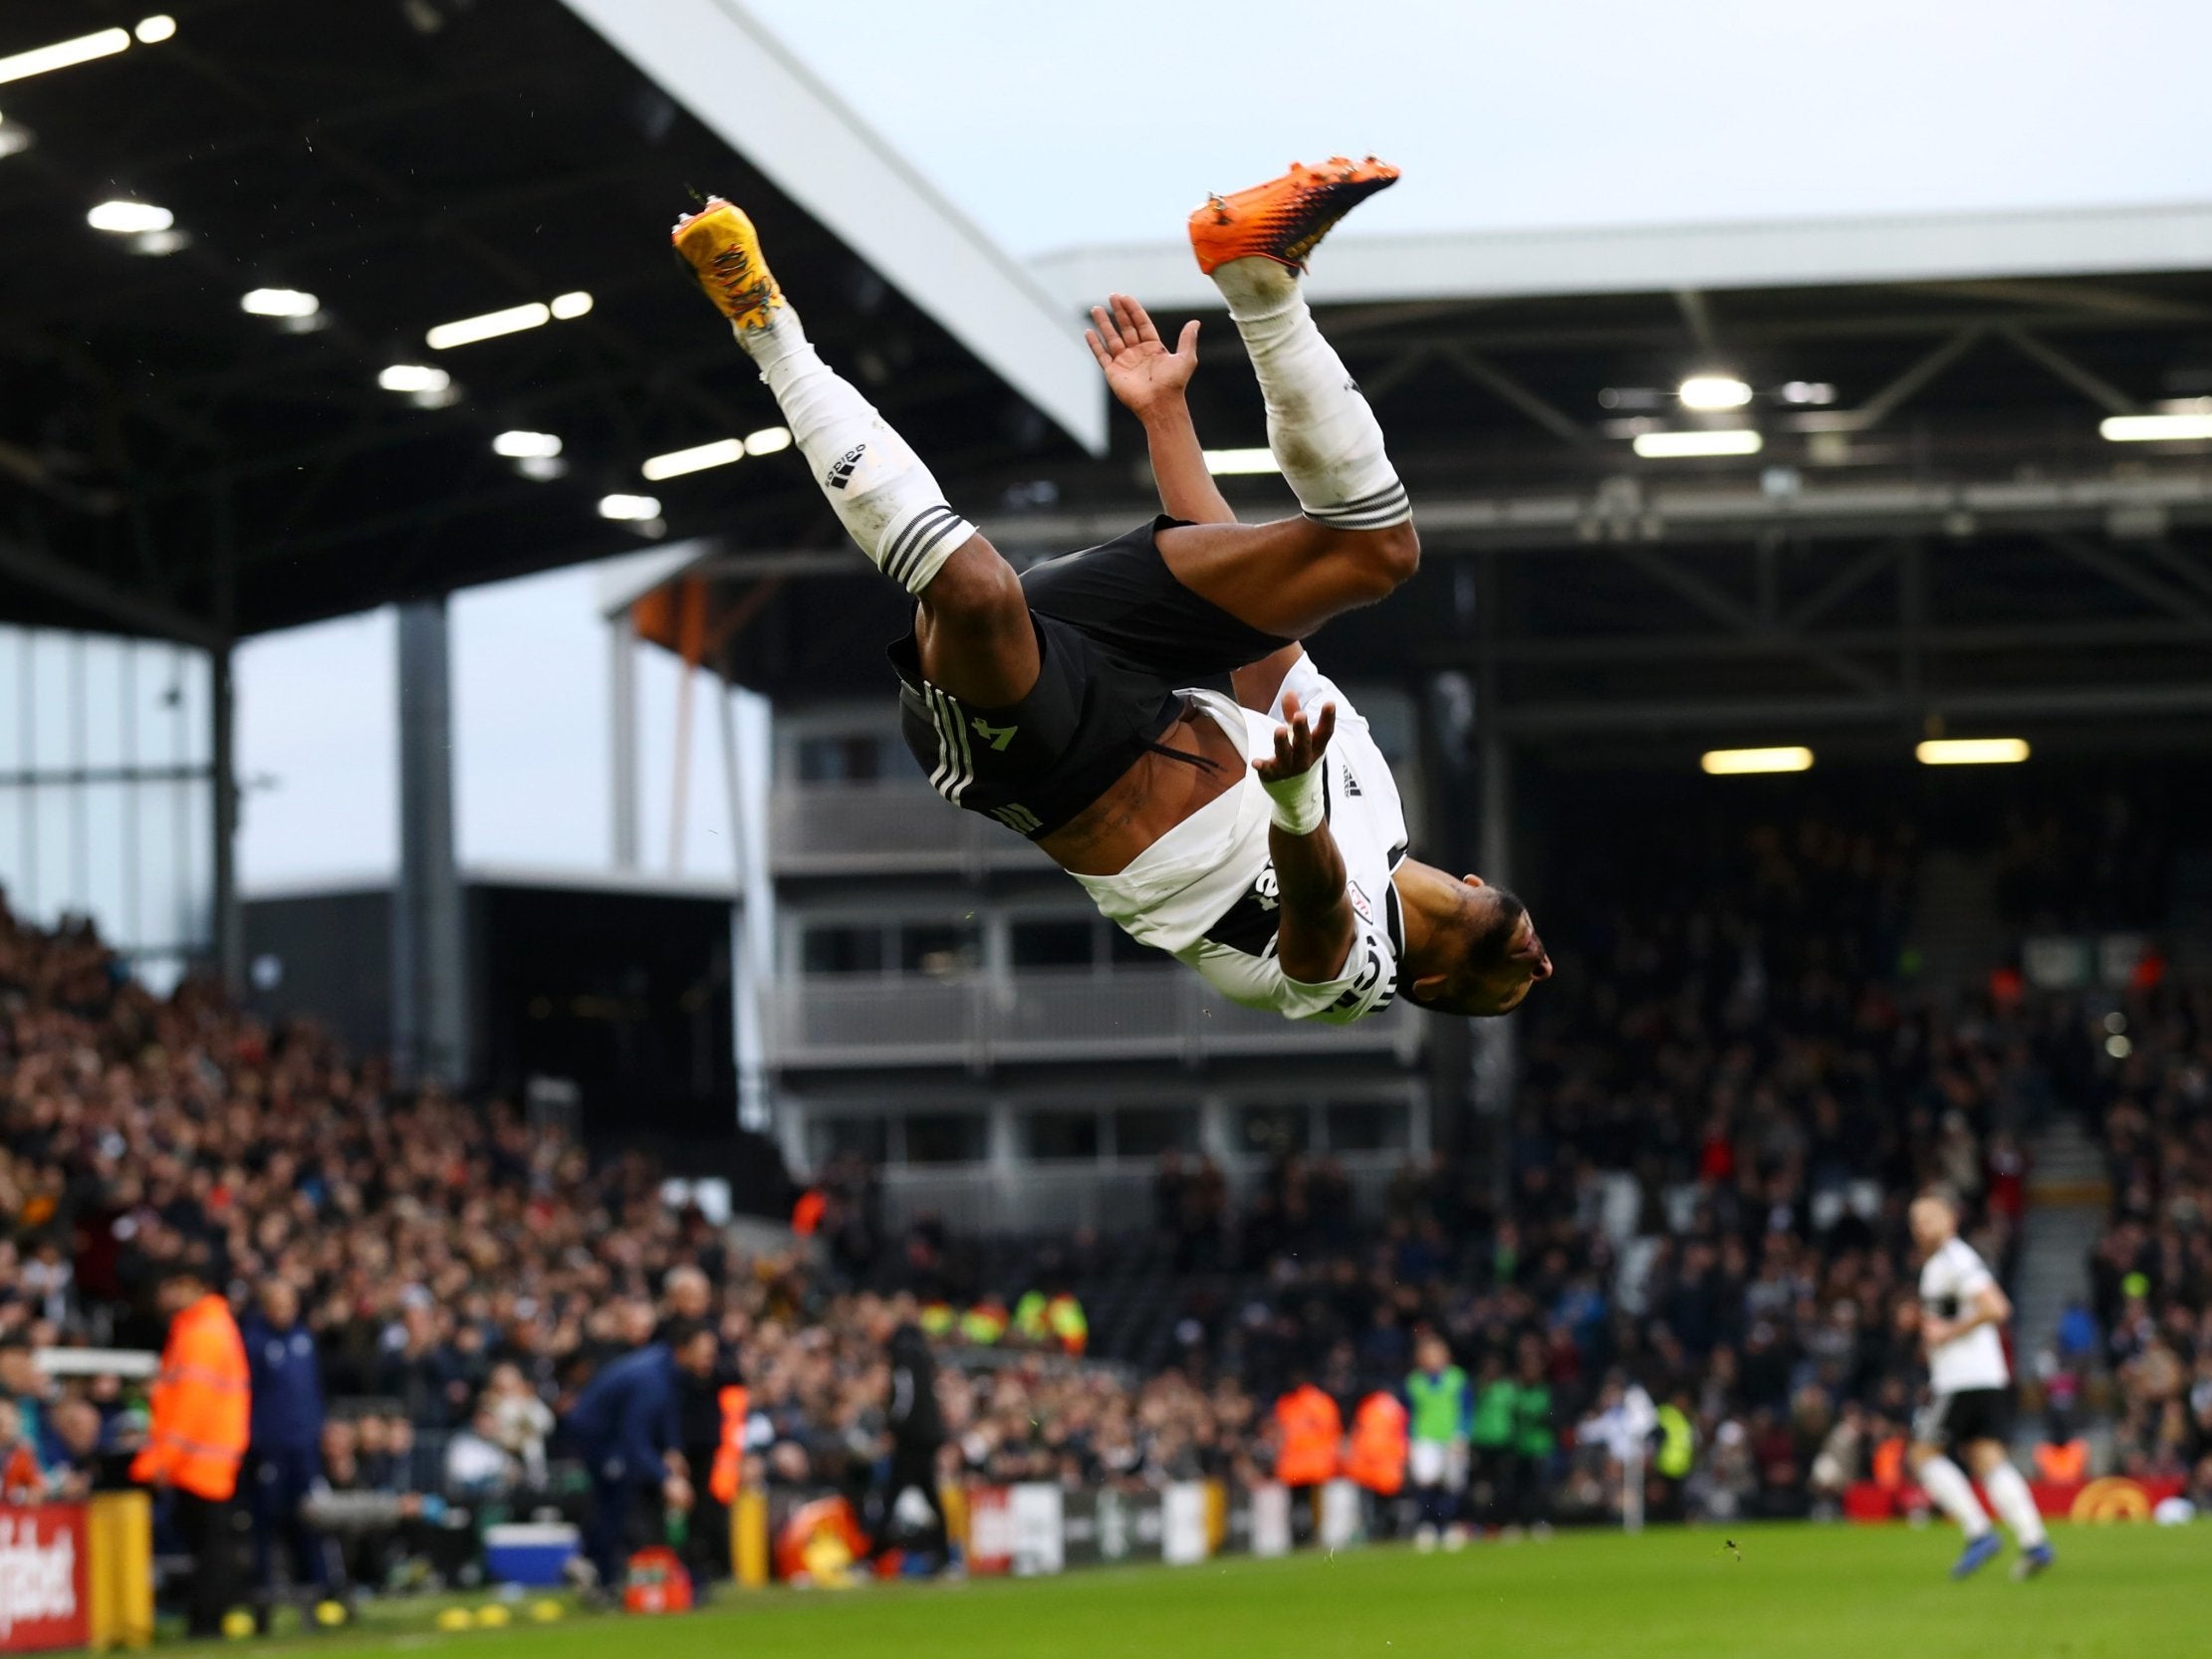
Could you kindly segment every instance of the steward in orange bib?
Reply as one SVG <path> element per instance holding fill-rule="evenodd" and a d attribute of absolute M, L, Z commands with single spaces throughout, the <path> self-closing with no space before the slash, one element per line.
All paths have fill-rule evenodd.
<path fill-rule="evenodd" d="M 2064 1442 L 2045 1441 L 2037 1445 L 2034 1455 L 2038 1478 L 2047 1483 L 2064 1486 L 2080 1485 L 2087 1480 L 2089 1468 L 2089 1448 L 2086 1441 L 2078 1438 Z"/>
<path fill-rule="evenodd" d="M 1403 1401 L 1393 1391 L 1377 1390 L 1364 1397 L 1355 1409 L 1343 1473 L 1362 1490 L 1366 1534 L 1369 1539 L 1387 1538 L 1395 1533 L 1395 1499 L 1404 1487 L 1409 1453 L 1409 1415 Z"/>
<path fill-rule="evenodd" d="M 171 1318 L 158 1374 L 151 1389 L 148 1440 L 131 1465 L 131 1480 L 170 1491 L 174 1526 L 191 1558 L 188 1633 L 194 1637 L 218 1635 L 232 1598 L 235 1546 L 229 1510 L 250 1432 L 249 1370 L 240 1332 L 225 1298 L 212 1293 L 197 1268 L 176 1267 L 161 1280 L 157 1304 Z"/>
<path fill-rule="evenodd" d="M 1277 1434 L 1276 1479 L 1295 1494 L 1303 1490 L 1311 1494 L 1308 1517 L 1318 1533 L 1320 1487 L 1338 1474 L 1343 1428 L 1341 1411 L 1334 1398 L 1303 1377 L 1292 1390 L 1277 1400 L 1274 1413 Z M 1298 1526 L 1298 1506 L 1293 1502 L 1293 1525 Z"/>
<path fill-rule="evenodd" d="M 1396 1394 L 1379 1389 L 1363 1398 L 1356 1407 L 1344 1472 L 1348 1478 L 1368 1492 L 1384 1498 L 1395 1496 L 1403 1487 L 1409 1447 L 1408 1413 Z"/>
<path fill-rule="evenodd" d="M 711 1466 L 709 1489 L 715 1501 L 725 1509 L 735 1503 L 740 1488 L 746 1428 L 749 1411 L 749 1390 L 741 1384 L 725 1384 L 717 1392 L 721 1426 L 720 1436 Z"/>

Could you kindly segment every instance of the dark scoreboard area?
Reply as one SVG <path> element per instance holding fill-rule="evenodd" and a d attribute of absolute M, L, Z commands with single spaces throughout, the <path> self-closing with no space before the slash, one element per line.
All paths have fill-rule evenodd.
<path fill-rule="evenodd" d="M 597 1146 L 683 1147 L 690 1172 L 735 1174 L 712 1149 L 723 1146 L 734 1163 L 753 1164 L 765 1147 L 756 1137 L 737 1135 L 732 904 L 726 897 L 464 878 L 466 1055 L 458 1086 L 568 1119 Z M 329 1027 L 360 1055 L 388 1053 L 393 1039 L 392 893 L 386 885 L 249 898 L 244 911 L 249 1004 L 271 1023 L 306 1017 Z"/>

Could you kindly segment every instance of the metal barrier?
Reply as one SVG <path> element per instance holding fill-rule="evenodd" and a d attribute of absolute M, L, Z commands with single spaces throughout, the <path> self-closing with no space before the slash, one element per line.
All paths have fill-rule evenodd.
<path fill-rule="evenodd" d="M 770 864 L 776 876 L 926 872 L 978 876 L 995 868 L 1050 868 L 1050 860 L 1028 842 L 974 814 L 950 809 L 933 791 L 920 784 L 817 784 L 777 786 L 770 802 Z"/>
<path fill-rule="evenodd" d="M 1101 1059 L 1178 1059 L 1193 1066 L 1212 1056 L 1319 1053 L 1391 1054 L 1409 1064 L 1418 1054 L 1420 1032 L 1414 1012 L 1402 1004 L 1351 1026 L 1292 1021 L 1232 1004 L 1186 969 L 1141 967 L 1105 971 L 1084 968 L 1024 970 L 1010 977 L 981 974 L 962 977 L 819 975 L 789 977 L 766 989 L 771 1064 L 785 1067 L 868 1066 L 907 1064 L 958 1065 L 978 1071 L 1007 1062 Z"/>
<path fill-rule="evenodd" d="M 1149 1226 L 1158 1165 L 1149 1160 L 1126 1159 L 1110 1161 L 1028 1161 L 1014 1167 L 977 1163 L 889 1166 L 880 1171 L 883 1217 L 887 1227 L 903 1228 L 924 1214 L 938 1217 L 951 1232 L 966 1235 L 1061 1235 L 1084 1228 L 1108 1237 Z M 1388 1184 L 1409 1160 L 1407 1151 L 1333 1153 L 1352 1183 L 1355 1210 L 1365 1217 L 1379 1217 Z M 1222 1160 L 1233 1202 L 1243 1202 L 1265 1174 L 1266 1160 L 1247 1157 Z"/>

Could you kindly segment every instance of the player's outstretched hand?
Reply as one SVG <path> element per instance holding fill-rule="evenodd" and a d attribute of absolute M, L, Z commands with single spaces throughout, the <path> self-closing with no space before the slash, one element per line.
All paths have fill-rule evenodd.
<path fill-rule="evenodd" d="M 1196 366 L 1197 320 L 1186 323 L 1174 350 L 1168 350 L 1145 310 L 1130 296 L 1114 294 L 1106 306 L 1091 309 L 1095 326 L 1084 337 L 1116 398 L 1140 417 L 1159 405 L 1180 400 Z"/>
<path fill-rule="evenodd" d="M 1310 722 L 1295 693 L 1285 695 L 1283 706 L 1286 723 L 1277 725 L 1274 757 L 1254 762 L 1254 769 L 1263 782 L 1273 783 L 1306 774 L 1320 761 L 1330 743 L 1336 723 L 1336 705 L 1332 702 L 1323 704 L 1318 718 Z"/>

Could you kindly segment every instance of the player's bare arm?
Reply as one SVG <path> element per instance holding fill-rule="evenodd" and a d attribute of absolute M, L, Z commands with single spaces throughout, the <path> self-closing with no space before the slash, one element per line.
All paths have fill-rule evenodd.
<path fill-rule="evenodd" d="M 1165 512 L 1191 523 L 1235 523 L 1236 517 L 1207 468 L 1187 403 L 1186 388 L 1196 368 L 1197 320 L 1185 324 L 1175 348 L 1169 351 L 1147 313 L 1133 298 L 1115 293 L 1106 306 L 1092 309 L 1094 325 L 1085 338 L 1113 394 L 1143 424 L 1155 483 Z"/>
<path fill-rule="evenodd" d="M 1285 722 L 1277 727 L 1274 756 L 1254 762 L 1254 768 L 1275 803 L 1268 843 L 1279 883 L 1278 960 L 1285 975 L 1304 984 L 1322 984 L 1340 977 L 1356 934 L 1355 916 L 1348 894 L 1346 865 L 1326 821 L 1319 768 L 1336 726 L 1336 705 L 1324 703 L 1318 717 L 1310 720 L 1294 693 L 1284 699 Z"/>

